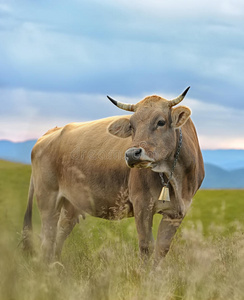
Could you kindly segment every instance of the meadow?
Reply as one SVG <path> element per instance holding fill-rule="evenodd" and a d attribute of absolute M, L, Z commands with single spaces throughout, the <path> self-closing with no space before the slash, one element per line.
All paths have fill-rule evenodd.
<path fill-rule="evenodd" d="M 21 248 L 21 233 L 23 218 L 26 206 L 30 174 L 31 170 L 30 166 L 2 161 L 0 162 L 0 300 L 41 300 L 58 299 L 63 300 L 84 299 L 111 300 L 124 299 L 128 300 L 157 299 L 177 300 L 182 299 L 244 299 L 244 190 L 201 190 L 195 195 L 192 207 L 175 238 L 170 251 L 160 267 L 155 270 L 151 268 L 151 261 L 146 264 L 140 260 L 134 218 L 117 221 L 109 221 L 88 217 L 77 225 L 66 242 L 63 250 L 61 263 L 48 267 L 41 263 L 38 256 L 30 257 L 23 255 Z M 40 219 L 36 205 L 34 205 L 33 218 L 34 236 L 38 246 L 38 235 L 40 231 Z M 160 216 L 154 216 L 154 233 L 155 239 Z"/>

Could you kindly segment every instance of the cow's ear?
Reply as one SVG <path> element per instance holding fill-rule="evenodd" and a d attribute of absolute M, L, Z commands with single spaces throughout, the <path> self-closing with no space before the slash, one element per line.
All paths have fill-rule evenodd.
<path fill-rule="evenodd" d="M 177 128 L 178 128 L 184 125 L 190 116 L 191 115 L 191 111 L 188 107 L 182 106 L 178 106 L 180 107 L 173 108 L 172 111 L 171 115 L 172 117 L 172 127 Z"/>
<path fill-rule="evenodd" d="M 129 119 L 125 118 L 121 118 L 111 123 L 108 127 L 108 132 L 111 134 L 121 138 L 126 138 L 130 136 L 131 134 L 131 128 Z"/>

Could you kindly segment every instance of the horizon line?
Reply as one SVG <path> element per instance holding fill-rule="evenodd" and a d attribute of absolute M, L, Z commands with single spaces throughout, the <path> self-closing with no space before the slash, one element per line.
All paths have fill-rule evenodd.
<path fill-rule="evenodd" d="M 37 138 L 33 138 L 22 140 L 7 139 L 5 138 L 1 139 L 0 137 L 0 142 L 10 142 L 16 144 L 23 143 L 27 142 L 36 141 L 39 139 Z M 240 151 L 244 151 L 244 148 L 210 148 L 200 147 L 202 151 L 216 151 L 227 150 L 232 151 L 230 150 Z"/>

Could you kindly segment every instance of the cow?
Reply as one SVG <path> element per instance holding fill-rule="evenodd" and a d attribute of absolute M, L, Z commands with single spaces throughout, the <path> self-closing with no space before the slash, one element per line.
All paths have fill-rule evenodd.
<path fill-rule="evenodd" d="M 80 123 L 71 123 L 63 127 L 57 127 L 50 130 L 37 141 L 31 153 L 32 167 L 27 208 L 24 219 L 23 230 L 23 243 L 25 249 L 31 249 L 32 211 L 33 196 L 35 195 L 42 222 L 41 235 L 41 247 L 44 259 L 49 262 L 59 258 L 64 242 L 78 221 L 80 216 L 91 215 L 97 217 L 113 220 L 134 216 L 138 235 L 140 253 L 142 257 L 149 257 L 154 250 L 154 241 L 152 233 L 153 214 L 161 214 L 162 218 L 158 231 L 155 249 L 155 261 L 159 262 L 168 252 L 173 238 L 191 204 L 194 195 L 200 187 L 204 177 L 204 165 L 196 131 L 190 116 L 192 111 L 184 106 L 174 107 L 183 100 L 190 87 L 188 87 L 181 95 L 171 101 L 155 95 L 147 97 L 136 104 L 129 104 L 120 102 L 108 96 L 109 100 L 119 108 L 134 113 L 129 115 L 115 116 L 93 121 Z"/>

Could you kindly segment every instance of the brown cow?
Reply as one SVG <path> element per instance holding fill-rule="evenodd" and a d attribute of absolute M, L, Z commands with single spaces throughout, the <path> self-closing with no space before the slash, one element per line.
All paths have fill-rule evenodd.
<path fill-rule="evenodd" d="M 183 106 L 173 107 L 182 101 L 189 88 L 182 95 L 170 101 L 164 99 L 158 96 L 150 96 L 134 105 L 121 103 L 109 98 L 116 105 L 124 110 L 133 111 L 134 115 L 111 117 L 96 121 L 81 123 L 72 123 L 60 128 L 50 130 L 38 140 L 32 151 L 32 173 L 27 210 L 25 216 L 23 230 L 23 240 L 25 249 L 30 246 L 30 236 L 33 195 L 35 194 L 42 221 L 42 247 L 44 258 L 48 261 L 52 261 L 55 256 L 59 257 L 64 242 L 77 222 L 79 215 L 89 214 L 93 216 L 109 219 L 116 219 L 134 215 L 138 233 L 140 250 L 142 255 L 149 255 L 154 247 L 152 232 L 153 214 L 158 213 L 163 216 L 158 230 L 155 256 L 156 261 L 165 256 L 168 251 L 175 232 L 181 223 L 191 203 L 192 198 L 200 186 L 204 177 L 204 169 L 202 157 L 195 128 L 190 118 L 191 110 Z M 159 200 L 159 196 L 163 186 L 167 186 L 169 191 L 170 199 L 164 197 Z"/>

